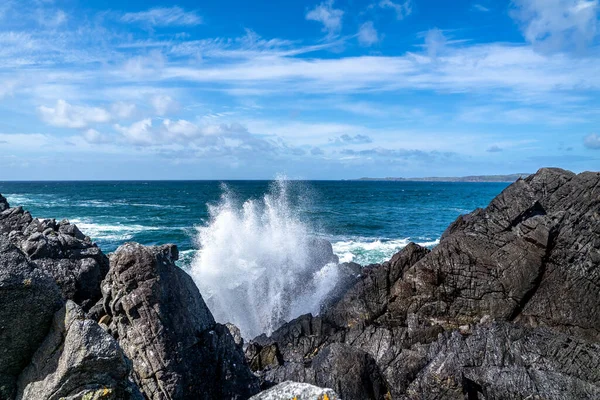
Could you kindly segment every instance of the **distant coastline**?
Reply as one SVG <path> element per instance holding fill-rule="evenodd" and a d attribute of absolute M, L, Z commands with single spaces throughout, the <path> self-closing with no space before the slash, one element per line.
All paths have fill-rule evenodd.
<path fill-rule="evenodd" d="M 526 173 L 516 173 L 518 174 L 498 175 L 486 175 L 474 176 L 452 177 L 434 177 L 412 178 L 391 177 L 381 178 L 375 178 L 365 177 L 357 179 L 351 179 L 354 181 L 395 181 L 418 182 L 513 182 L 520 178 L 525 178 L 532 174 Z"/>

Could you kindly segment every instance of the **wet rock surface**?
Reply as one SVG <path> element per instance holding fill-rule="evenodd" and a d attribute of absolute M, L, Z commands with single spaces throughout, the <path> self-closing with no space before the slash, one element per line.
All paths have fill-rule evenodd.
<path fill-rule="evenodd" d="M 111 336 L 94 321 L 85 318 L 83 310 L 72 301 L 67 301 L 64 307 L 55 314 L 51 331 L 35 354 L 30 364 L 20 376 L 17 400 L 26 399 L 74 399 L 98 397 L 104 399 L 143 399 L 136 386 L 129 381 L 131 364 L 113 337 Z"/>
<path fill-rule="evenodd" d="M 282 355 L 283 363 L 257 371 L 264 388 L 285 380 L 316 383 L 314 370 L 332 345 L 343 345 L 369 354 L 379 372 L 364 380 L 361 373 L 332 362 L 328 367 L 328 376 L 343 375 L 349 382 L 361 382 L 358 387 L 346 386 L 345 399 L 376 398 L 486 398 L 596 398 L 600 382 L 595 374 L 600 357 L 598 345 L 600 325 L 600 173 L 575 174 L 559 169 L 544 169 L 508 187 L 485 208 L 460 217 L 446 231 L 438 245 L 431 252 L 412 243 L 386 263 L 366 267 L 358 281 L 324 309 L 320 316 L 305 315 L 287 323 L 268 337 L 262 335 L 252 342 L 264 347 L 276 345 Z M 388 391 L 369 391 L 371 387 L 379 387 L 379 375 Z"/>
<path fill-rule="evenodd" d="M 235 342 L 228 328 L 215 322 L 191 277 L 173 263 L 179 255 L 174 245 L 147 247 L 132 242 L 120 247 L 111 257 L 111 269 L 102 284 L 104 308 L 109 332 L 117 339 L 124 352 L 133 362 L 134 379 L 147 399 L 247 398 L 258 392 L 258 381 L 247 366 L 242 350 Z"/>
<path fill-rule="evenodd" d="M 14 245 L 21 249 L 30 261 L 54 278 L 66 299 L 72 300 L 87 310 L 101 298 L 100 283 L 108 271 L 108 259 L 99 248 L 74 225 L 65 220 L 58 222 L 52 219 L 41 220 L 33 217 L 21 207 L 11 208 L 3 197 L 0 201 L 0 234 L 6 234 Z"/>

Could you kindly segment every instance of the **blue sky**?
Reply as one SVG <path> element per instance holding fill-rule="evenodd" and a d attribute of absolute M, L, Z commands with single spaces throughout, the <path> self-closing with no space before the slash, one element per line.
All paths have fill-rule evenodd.
<path fill-rule="evenodd" d="M 543 166 L 557 166 L 577 171 L 600 169 L 600 3 L 596 0 L 433 1 L 423 0 L 245 2 L 241 1 L 149 1 L 3 0 L 0 6 L 0 179 L 269 179 L 278 174 L 307 179 L 338 179 L 368 176 L 437 176 L 531 172 Z"/>

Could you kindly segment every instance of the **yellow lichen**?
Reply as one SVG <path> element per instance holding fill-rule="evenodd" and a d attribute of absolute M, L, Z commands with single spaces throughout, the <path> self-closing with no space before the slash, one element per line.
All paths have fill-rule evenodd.
<path fill-rule="evenodd" d="M 33 281 L 29 278 L 23 280 L 23 285 L 27 287 L 30 286 L 31 286 L 32 282 Z"/>

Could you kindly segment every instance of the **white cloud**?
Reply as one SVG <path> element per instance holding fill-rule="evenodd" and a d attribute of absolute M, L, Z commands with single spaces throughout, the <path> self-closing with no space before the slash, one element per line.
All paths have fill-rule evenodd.
<path fill-rule="evenodd" d="M 109 113 L 105 109 L 97 107 L 91 107 L 75 106 L 70 104 L 63 100 L 58 100 L 54 108 L 43 106 L 37 107 L 43 121 L 53 126 L 71 128 L 84 128 L 93 123 L 104 123 L 110 121 L 111 117 Z"/>
<path fill-rule="evenodd" d="M 439 54 L 443 51 L 447 43 L 447 39 L 444 34 L 443 31 L 437 28 L 433 28 L 428 31 L 425 36 L 425 47 L 430 58 L 434 59 Z"/>
<path fill-rule="evenodd" d="M 136 110 L 136 105 L 132 103 L 123 102 L 122 100 L 111 105 L 111 112 L 114 117 L 120 119 L 126 119 L 131 117 L 135 114 Z"/>
<path fill-rule="evenodd" d="M 323 31 L 328 33 L 328 35 L 334 35 L 340 32 L 342 27 L 342 18 L 344 13 L 342 10 L 333 8 L 334 0 L 327 0 L 317 6 L 306 14 L 306 19 L 319 22 L 323 24 Z"/>
<path fill-rule="evenodd" d="M 403 2 L 395 3 L 390 0 L 381 0 L 378 4 L 381 8 L 394 10 L 397 20 L 401 20 L 408 16 L 412 13 L 412 0 L 407 0 Z"/>
<path fill-rule="evenodd" d="M 361 25 L 358 34 L 358 39 L 360 44 L 364 46 L 371 46 L 377 43 L 380 39 L 377 30 L 375 29 L 372 21 L 368 21 Z"/>
<path fill-rule="evenodd" d="M 121 21 L 129 23 L 143 23 L 155 26 L 190 26 L 202 24 L 202 17 L 193 11 L 186 11 L 179 6 L 169 7 L 170 8 L 162 7 L 153 8 L 146 11 L 125 14 L 121 17 Z"/>
<path fill-rule="evenodd" d="M 600 150 L 600 135 L 596 134 L 588 134 L 584 139 L 584 146 L 590 149 Z"/>
<path fill-rule="evenodd" d="M 58 10 L 49 12 L 45 10 L 40 9 L 38 12 L 37 19 L 39 24 L 51 28 L 55 28 L 63 24 L 67 21 L 68 17 L 66 13 L 62 10 Z"/>
<path fill-rule="evenodd" d="M 485 6 L 481 4 L 474 4 L 472 7 L 472 9 L 477 11 L 484 12 L 490 12 L 491 10 L 490 8 Z"/>
<path fill-rule="evenodd" d="M 163 116 L 178 109 L 178 103 L 171 97 L 167 95 L 162 94 L 158 94 L 153 96 L 150 100 L 150 102 L 154 110 L 157 115 Z"/>
<path fill-rule="evenodd" d="M 106 137 L 96 130 L 94 129 L 87 129 L 82 135 L 85 141 L 92 144 L 101 144 L 110 142 L 109 138 Z"/>
<path fill-rule="evenodd" d="M 122 126 L 118 124 L 114 125 L 115 130 L 122 134 L 125 139 L 129 142 L 136 145 L 151 145 L 155 143 L 155 134 L 152 129 L 152 120 L 149 118 L 135 122 L 129 126 Z"/>
<path fill-rule="evenodd" d="M 526 40 L 531 43 L 547 51 L 558 51 L 565 50 L 569 51 L 574 48 L 580 51 L 593 42 L 598 34 L 598 13 L 600 8 L 597 0 L 514 0 L 516 7 L 511 14 L 521 25 L 521 29 Z"/>

